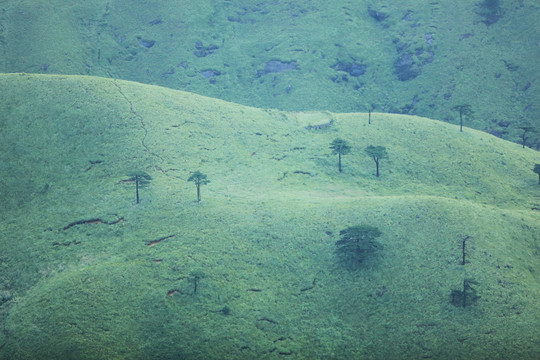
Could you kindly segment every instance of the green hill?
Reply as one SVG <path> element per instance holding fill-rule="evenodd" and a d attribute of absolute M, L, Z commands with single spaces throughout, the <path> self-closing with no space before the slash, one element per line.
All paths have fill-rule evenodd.
<path fill-rule="evenodd" d="M 1 129 L 0 174 L 0 310 L 1 314 L 0 359 L 170 359 L 276 359 L 363 358 L 534 359 L 540 352 L 537 337 L 540 322 L 539 187 L 533 165 L 540 162 L 540 153 L 478 131 L 420 117 L 372 113 L 370 125 L 366 113 L 292 112 L 253 108 L 160 87 L 94 77 L 14 74 L 0 76 Z M 334 252 L 341 229 L 363 223 L 381 229 L 380 249 L 356 270 L 344 266 Z M 451 304 L 451 291 L 462 289 L 464 279 L 474 279 L 479 301 L 464 308 Z M 337 136 L 350 142 L 351 153 L 343 157 L 343 173 L 337 172 L 337 158 L 327 147 Z M 381 177 L 375 177 L 375 164 L 363 151 L 367 145 L 385 145 L 390 157 L 381 161 Z M 140 189 L 141 203 L 135 204 L 135 185 L 127 179 L 133 170 L 146 171 L 153 179 Z M 202 202 L 197 204 L 194 184 L 186 180 L 197 169 L 208 175 L 210 183 L 202 187 Z M 466 263 L 462 266 L 462 241 L 466 236 Z"/>
<path fill-rule="evenodd" d="M 516 142 L 520 141 L 523 126 L 538 126 L 540 115 L 538 82 L 540 50 L 538 42 L 540 6 L 537 0 L 417 1 L 363 0 L 207 1 L 149 1 L 99 0 L 67 3 L 62 0 L 11 0 L 2 4 L 0 15 L 0 71 L 103 76 L 165 86 L 261 108 L 273 108 L 292 111 L 329 110 L 335 112 L 366 112 L 371 108 L 378 112 L 417 115 L 456 123 L 458 117 L 452 107 L 465 103 L 472 105 L 474 116 L 466 119 L 467 125 Z M 538 135 L 529 139 L 529 146 L 540 146 Z"/>

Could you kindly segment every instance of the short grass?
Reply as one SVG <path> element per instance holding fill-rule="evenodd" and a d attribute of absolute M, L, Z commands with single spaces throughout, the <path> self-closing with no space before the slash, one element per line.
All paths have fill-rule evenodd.
<path fill-rule="evenodd" d="M 130 82 L 92 77 L 14 74 L 0 76 L 1 134 L 0 170 L 1 226 L 0 252 L 3 331 L 0 335 L 0 359 L 52 358 L 95 359 L 172 358 L 205 359 L 291 358 L 295 359 L 392 358 L 535 358 L 540 352 L 535 336 L 540 322 L 539 289 L 539 184 L 531 168 L 540 161 L 540 153 L 466 127 L 461 134 L 458 126 L 413 116 L 372 113 L 372 124 L 367 123 L 367 113 L 294 112 L 246 107 L 184 92 Z M 334 252 L 340 229 L 364 223 L 380 228 L 382 249 L 356 270 L 342 266 Z M 459 289 L 466 277 L 476 279 L 479 301 L 471 307 L 458 308 L 450 304 L 450 291 Z M 140 191 L 141 203 L 136 205 L 134 184 L 124 181 L 131 170 L 144 170 L 154 179 Z M 337 172 L 337 158 L 327 146 L 338 136 L 351 143 L 351 153 L 343 157 L 343 173 Z M 390 158 L 381 161 L 381 177 L 375 177 L 375 164 L 362 150 L 369 145 L 385 145 Z M 204 172 L 212 182 L 202 187 L 202 203 L 195 202 L 195 186 L 186 180 L 195 169 Z M 468 235 L 466 265 L 462 265 L 461 240 Z"/>
<path fill-rule="evenodd" d="M 374 0 L 221 1 L 180 2 L 171 0 L 153 1 L 96 0 L 84 2 L 11 0 L 3 5 L 0 14 L 0 71 L 105 76 L 174 88 L 261 108 L 273 108 L 292 111 L 330 110 L 336 112 L 363 112 L 373 107 L 378 112 L 417 115 L 457 123 L 457 114 L 451 107 L 465 103 L 471 104 L 475 114 L 466 120 L 467 125 L 516 142 L 520 140 L 522 125 L 537 126 L 540 115 L 538 82 L 540 49 L 537 36 L 540 7 L 536 0 L 499 1 L 501 18 L 488 27 L 480 14 L 482 0 L 461 2 L 442 0 L 433 2 Z M 411 60 L 410 70 L 419 76 L 403 81 L 398 80 L 395 64 L 409 56 Z M 264 73 L 268 61 L 296 62 L 296 70 Z M 346 66 L 354 63 L 365 65 L 365 74 L 347 73 Z M 387 17 L 381 22 L 370 16 L 370 10 Z M 538 146 L 538 134 L 530 138 L 530 145 Z"/>

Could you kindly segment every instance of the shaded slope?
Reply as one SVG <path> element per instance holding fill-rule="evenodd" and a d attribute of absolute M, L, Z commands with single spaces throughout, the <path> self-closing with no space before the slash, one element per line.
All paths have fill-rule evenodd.
<path fill-rule="evenodd" d="M 372 125 L 367 124 L 366 114 L 296 113 L 256 109 L 153 86 L 89 77 L 5 75 L 0 77 L 2 112 L 1 186 L 2 208 L 2 294 L 9 292 L 13 298 L 0 304 L 5 327 L 0 339 L 0 358 L 72 357 L 77 358 L 222 358 L 225 353 L 232 358 L 388 358 L 397 357 L 474 358 L 486 356 L 533 358 L 539 351 L 533 337 L 539 324 L 538 231 L 538 184 L 531 165 L 540 162 L 539 153 L 476 131 L 421 118 L 372 113 Z M 383 249 L 359 271 L 350 271 L 339 265 L 333 250 L 341 228 L 365 222 L 381 228 Z M 460 288 L 464 278 L 476 278 L 481 299 L 472 308 L 458 309 L 448 302 L 451 290 Z M 122 182 L 133 169 L 143 169 L 154 178 L 141 192 L 141 204 L 135 205 L 133 184 Z M 337 173 L 337 160 L 327 147 L 335 137 L 344 137 L 352 144 L 351 154 L 344 157 L 344 174 Z M 387 146 L 390 158 L 382 163 L 381 178 L 374 178 L 374 163 L 362 151 L 369 144 Z M 203 187 L 203 203 L 195 203 L 195 187 L 185 179 L 198 168 L 209 176 L 211 183 Z M 461 238 L 471 235 L 465 267 L 461 265 Z"/>

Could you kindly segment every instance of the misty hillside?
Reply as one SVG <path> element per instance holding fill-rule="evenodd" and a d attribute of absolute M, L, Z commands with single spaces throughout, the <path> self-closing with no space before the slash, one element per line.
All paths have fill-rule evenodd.
<path fill-rule="evenodd" d="M 465 119 L 466 125 L 518 143 L 525 126 L 537 127 L 540 115 L 538 81 L 540 52 L 538 22 L 540 6 L 536 0 L 420 1 L 348 1 L 247 1 L 243 0 L 182 2 L 174 1 L 151 1 L 99 0 L 83 2 L 12 0 L 1 5 L 0 14 L 0 72 L 95 75 L 164 86 L 256 107 L 296 111 L 376 112 L 410 114 L 456 123 L 459 117 L 453 106 L 469 103 L 475 114 Z M 539 147 L 538 134 L 528 134 L 528 146 Z"/>
<path fill-rule="evenodd" d="M 540 185 L 532 167 L 540 162 L 539 152 L 479 131 L 422 117 L 375 112 L 367 112 L 293 111 L 255 108 L 167 88 L 107 78 L 60 75 L 5 74 L 0 76 L 0 217 L 0 359 L 166 359 L 173 358 L 196 359 L 421 359 L 535 359 L 540 352 L 537 337 L 540 321 L 539 233 Z M 361 263 L 351 266 L 338 257 L 335 246 L 343 229 L 363 223 L 380 229 L 377 250 Z M 338 158 L 328 147 L 337 137 L 347 141 L 351 152 L 342 156 L 343 173 L 338 171 Z M 364 151 L 370 145 L 386 147 L 388 158 L 380 160 L 380 177 L 375 176 L 375 162 Z M 197 202 L 195 184 L 187 180 L 197 170 L 207 175 L 210 182 L 201 187 L 202 202 Z M 139 189 L 140 201 L 137 205 L 133 172 L 143 172 L 152 178 Z M 475 289 L 465 306 L 453 300 L 466 283 Z"/>

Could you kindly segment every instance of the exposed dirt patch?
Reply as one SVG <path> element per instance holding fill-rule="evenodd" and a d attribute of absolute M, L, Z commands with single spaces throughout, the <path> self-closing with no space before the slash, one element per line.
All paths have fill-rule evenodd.
<path fill-rule="evenodd" d="M 97 218 L 86 220 L 81 220 L 73 222 L 64 227 L 62 230 L 67 230 L 75 226 L 81 225 L 96 224 L 103 224 L 112 225 L 120 223 L 125 221 L 123 216 L 117 219 L 117 220 L 109 222 L 101 219 L 102 218 Z"/>
<path fill-rule="evenodd" d="M 157 239 L 158 240 L 153 240 L 146 243 L 147 246 L 150 247 L 154 246 L 159 243 L 165 240 L 172 238 L 176 236 L 176 234 L 173 234 L 171 235 Z"/>

